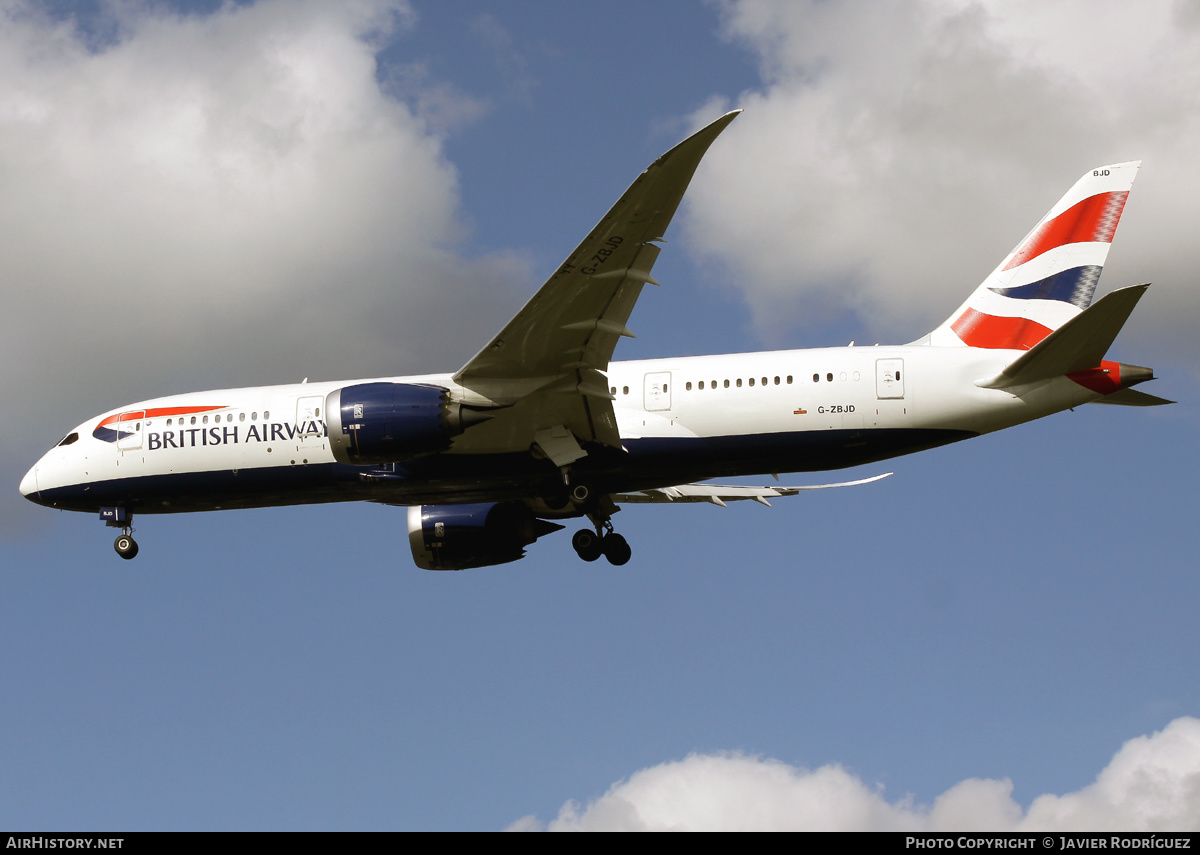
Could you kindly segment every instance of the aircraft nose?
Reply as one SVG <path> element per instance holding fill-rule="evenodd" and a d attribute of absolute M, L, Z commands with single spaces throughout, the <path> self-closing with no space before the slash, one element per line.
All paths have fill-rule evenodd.
<path fill-rule="evenodd" d="M 39 502 L 37 479 L 37 465 L 35 464 L 25 475 L 21 480 L 19 489 L 22 495 L 34 502 Z"/>

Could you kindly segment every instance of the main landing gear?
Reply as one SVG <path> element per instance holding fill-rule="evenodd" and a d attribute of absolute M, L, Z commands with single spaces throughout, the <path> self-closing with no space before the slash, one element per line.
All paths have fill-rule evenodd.
<path fill-rule="evenodd" d="M 572 538 L 572 545 L 581 559 L 588 562 L 596 561 L 602 554 L 612 564 L 618 566 L 626 564 L 631 559 L 631 549 L 624 537 L 612 531 L 611 523 L 605 522 L 601 528 L 606 528 L 607 532 L 601 535 L 599 530 L 595 532 L 585 529 L 578 530 Z"/>
<path fill-rule="evenodd" d="M 575 533 L 571 544 L 581 559 L 587 562 L 595 562 L 602 554 L 612 565 L 619 566 L 627 564 L 631 557 L 631 549 L 624 537 L 614 531 L 608 516 L 597 513 L 588 513 L 595 526 L 595 531 L 581 529 Z"/>
<path fill-rule="evenodd" d="M 563 480 L 566 487 L 568 501 L 580 510 L 584 511 L 594 526 L 594 531 L 582 528 L 573 535 L 572 546 L 581 559 L 587 562 L 594 562 L 603 555 L 612 565 L 620 566 L 629 562 L 632 552 L 625 538 L 615 532 L 610 520 L 612 514 L 619 510 L 608 495 L 594 492 L 591 485 L 583 481 L 574 481 L 567 467 L 563 467 Z"/>

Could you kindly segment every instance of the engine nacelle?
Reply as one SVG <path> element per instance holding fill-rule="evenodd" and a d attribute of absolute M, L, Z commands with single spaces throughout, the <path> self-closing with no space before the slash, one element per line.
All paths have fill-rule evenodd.
<path fill-rule="evenodd" d="M 462 431 L 459 420 L 451 418 L 453 406 L 447 389 L 435 385 L 376 382 L 343 387 L 330 393 L 326 400 L 328 435 L 334 458 L 339 462 L 354 465 L 389 463 L 443 450 L 449 446 L 452 436 Z"/>
<path fill-rule="evenodd" d="M 433 506 L 410 506 L 408 510 L 408 528 L 411 549 L 416 566 L 429 570 L 458 570 L 512 562 L 524 556 L 524 548 L 541 536 L 564 528 L 560 525 L 536 518 L 525 504 L 515 501 L 508 502 Z"/>

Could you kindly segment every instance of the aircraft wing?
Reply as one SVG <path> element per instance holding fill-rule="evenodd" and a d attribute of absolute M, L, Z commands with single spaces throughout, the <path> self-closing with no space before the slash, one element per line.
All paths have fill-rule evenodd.
<path fill-rule="evenodd" d="M 868 478 L 853 481 L 819 485 L 762 487 L 746 486 L 727 486 L 703 484 L 688 484 L 612 495 L 613 500 L 619 504 L 632 503 L 690 502 L 707 502 L 724 507 L 728 501 L 753 500 L 770 507 L 768 499 L 795 495 L 807 491 L 861 485 L 878 481 L 893 474 L 889 472 Z"/>
<path fill-rule="evenodd" d="M 661 240 L 701 159 L 715 138 L 741 111 L 726 114 L 659 157 L 633 183 L 601 221 L 512 320 L 453 377 L 469 392 L 506 407 L 454 439 L 452 452 L 473 453 L 528 449 L 538 434 L 561 451 L 547 453 L 557 463 L 584 456 L 575 441 L 621 447 L 606 372 L 619 338 L 632 335 L 626 325 L 644 283 L 657 284 L 650 274 L 660 248 L 651 242 Z"/>

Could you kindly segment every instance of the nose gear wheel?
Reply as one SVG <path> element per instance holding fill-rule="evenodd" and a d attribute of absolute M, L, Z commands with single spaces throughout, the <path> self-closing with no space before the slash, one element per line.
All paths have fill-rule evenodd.
<path fill-rule="evenodd" d="M 127 560 L 132 559 L 138 554 L 139 548 L 137 543 L 133 538 L 130 533 L 132 529 L 118 536 L 114 543 L 114 548 L 119 556 Z"/>

